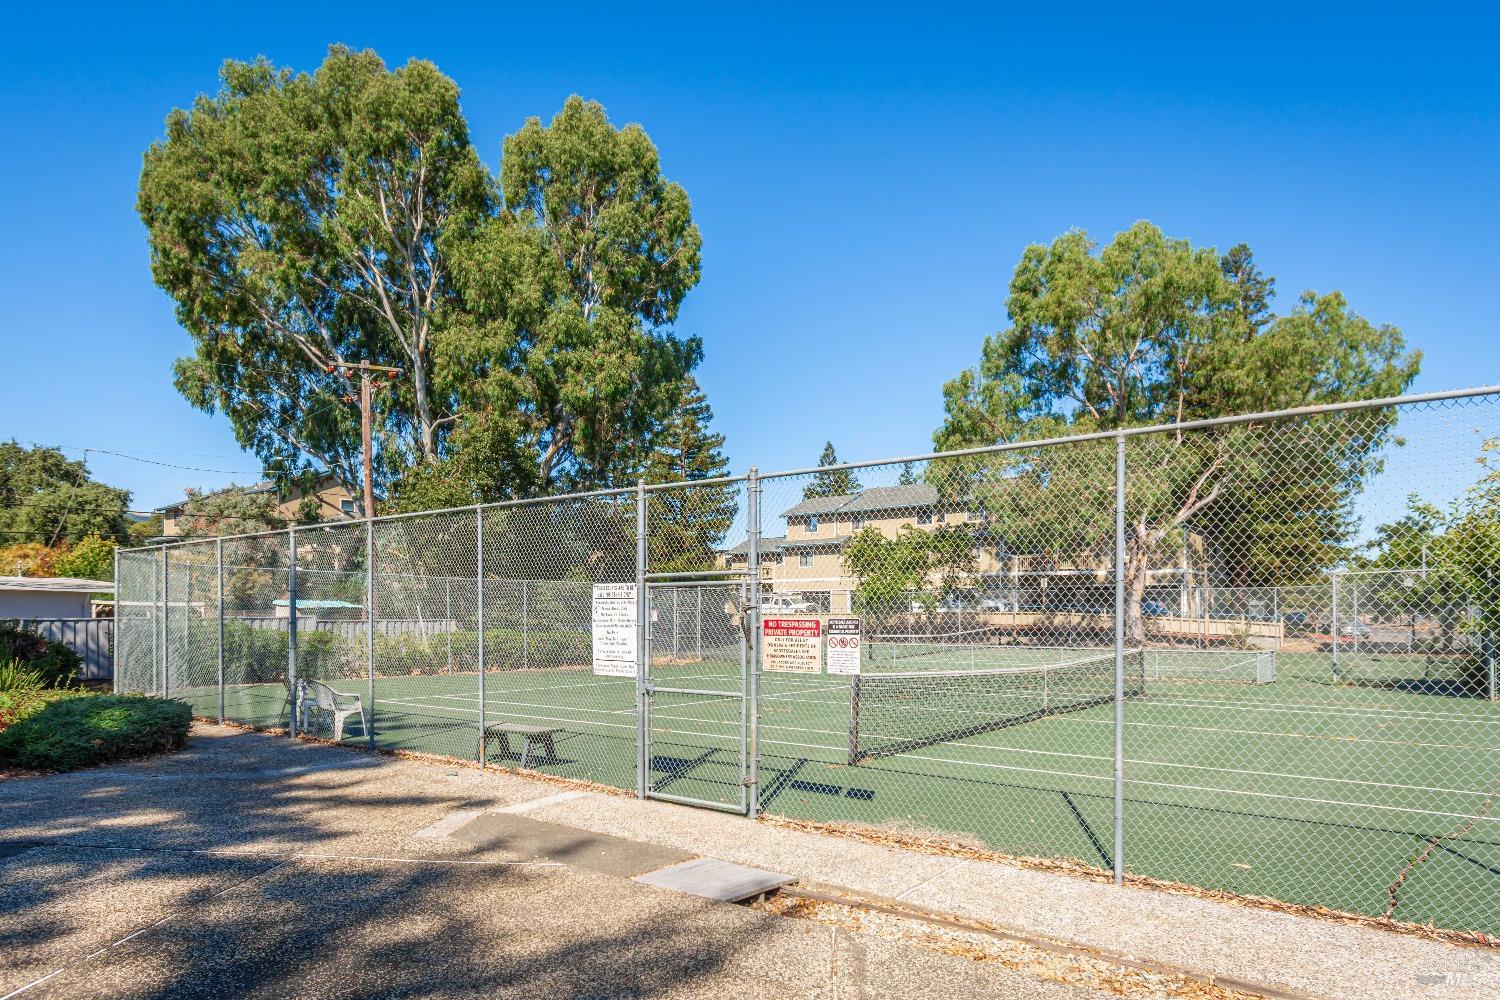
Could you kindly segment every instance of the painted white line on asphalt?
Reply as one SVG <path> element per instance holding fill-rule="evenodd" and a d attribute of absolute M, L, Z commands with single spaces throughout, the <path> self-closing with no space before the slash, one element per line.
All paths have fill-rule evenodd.
<path fill-rule="evenodd" d="M 436 822 L 412 834 L 414 838 L 437 840 L 445 838 L 460 827 L 484 814 L 484 810 L 472 809 L 455 810 Z"/>
<path fill-rule="evenodd" d="M 522 814 L 551 805 L 573 800 L 584 796 L 590 793 L 579 790 L 570 790 L 492 810 L 496 813 L 513 814 Z"/>

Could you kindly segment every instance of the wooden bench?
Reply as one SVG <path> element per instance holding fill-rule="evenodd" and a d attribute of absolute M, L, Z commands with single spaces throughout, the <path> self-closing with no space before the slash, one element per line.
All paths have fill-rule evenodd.
<path fill-rule="evenodd" d="M 492 739 L 499 741 L 502 757 L 507 759 L 513 756 L 509 738 L 513 735 L 523 738 L 523 745 L 519 760 L 519 766 L 525 769 L 534 743 L 539 744 L 546 757 L 541 764 L 552 764 L 557 762 L 553 734 L 560 731 L 560 727 L 554 727 L 509 723 L 494 723 L 486 726 L 480 742 L 479 753 L 482 769 L 488 761 L 488 747 Z"/>

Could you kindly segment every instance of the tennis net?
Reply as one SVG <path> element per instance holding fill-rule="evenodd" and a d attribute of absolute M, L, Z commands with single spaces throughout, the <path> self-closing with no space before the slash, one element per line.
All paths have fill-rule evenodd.
<path fill-rule="evenodd" d="M 1111 703 L 1114 698 L 1115 656 L 1113 652 L 1049 666 L 866 673 L 851 678 L 849 760 L 851 764 L 965 738 L 1054 715 Z M 1125 652 L 1124 696 L 1137 698 L 1145 692 L 1144 655 L 1139 649 Z"/>

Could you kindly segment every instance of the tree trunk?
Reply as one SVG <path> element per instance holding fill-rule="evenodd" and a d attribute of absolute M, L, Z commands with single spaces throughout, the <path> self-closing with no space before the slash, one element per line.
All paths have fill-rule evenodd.
<path fill-rule="evenodd" d="M 1124 566 L 1124 635 L 1126 644 L 1134 648 L 1142 647 L 1146 640 L 1142 607 L 1147 583 L 1150 558 L 1156 540 L 1146 526 L 1137 524 L 1131 527 L 1127 536 Z"/>
<path fill-rule="evenodd" d="M 418 351 L 412 358 L 412 371 L 414 392 L 417 414 L 416 426 L 418 437 L 419 452 L 423 461 L 429 463 L 437 463 L 438 457 L 436 426 L 432 412 L 425 359 Z"/>

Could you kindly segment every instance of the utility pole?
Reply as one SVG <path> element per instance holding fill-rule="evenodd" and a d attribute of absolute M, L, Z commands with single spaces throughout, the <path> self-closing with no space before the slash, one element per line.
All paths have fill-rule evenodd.
<path fill-rule="evenodd" d="M 362 476 L 363 484 L 362 506 L 366 518 L 375 517 L 372 471 L 372 392 L 378 385 L 372 386 L 371 372 L 383 373 L 387 379 L 387 384 L 393 383 L 402 370 L 395 367 L 373 364 L 367 361 L 362 361 L 356 364 L 336 363 L 328 366 L 328 373 L 338 372 L 348 379 L 348 371 L 359 371 L 360 383 L 359 403 L 361 418 Z M 348 401 L 353 402 L 353 397 L 345 397 Z"/>

